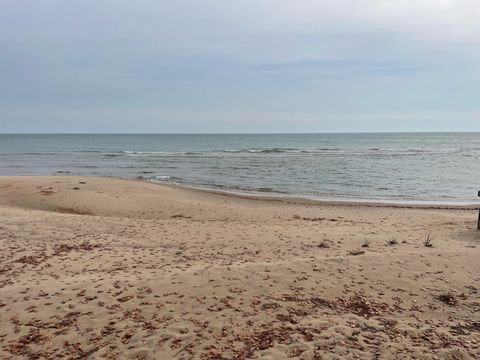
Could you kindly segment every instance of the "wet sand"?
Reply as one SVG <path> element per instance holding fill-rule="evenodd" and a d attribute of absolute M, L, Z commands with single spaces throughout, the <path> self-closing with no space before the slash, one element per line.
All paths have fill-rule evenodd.
<path fill-rule="evenodd" d="M 480 359 L 480 231 L 475 230 L 478 211 L 471 209 L 426 208 L 346 204 L 323 204 L 290 200 L 254 199 L 126 180 L 84 177 L 0 177 L 0 358 L 50 359 L 247 359 Z M 424 242 L 429 234 L 432 239 L 430 246 Z"/>

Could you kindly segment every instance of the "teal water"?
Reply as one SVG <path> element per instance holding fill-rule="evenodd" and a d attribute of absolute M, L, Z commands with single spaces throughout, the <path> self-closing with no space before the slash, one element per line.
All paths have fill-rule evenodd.
<path fill-rule="evenodd" d="M 384 200 L 401 202 L 420 201 L 451 203 L 472 203 L 478 200 L 477 193 L 480 188 L 480 133 L 404 133 L 398 134 L 310 134 L 228 135 L 47 135 L 0 135 L 0 175 L 87 175 L 135 178 L 233 191 L 292 195 L 323 199 Z"/>

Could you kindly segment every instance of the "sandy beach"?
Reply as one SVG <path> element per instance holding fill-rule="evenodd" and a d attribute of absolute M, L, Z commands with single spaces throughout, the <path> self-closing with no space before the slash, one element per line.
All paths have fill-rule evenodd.
<path fill-rule="evenodd" d="M 478 211 L 473 208 L 426 208 L 319 203 L 245 198 L 138 181 L 88 177 L 0 177 L 0 358 L 5 359 L 292 359 L 480 359 L 480 231 L 475 230 Z"/>

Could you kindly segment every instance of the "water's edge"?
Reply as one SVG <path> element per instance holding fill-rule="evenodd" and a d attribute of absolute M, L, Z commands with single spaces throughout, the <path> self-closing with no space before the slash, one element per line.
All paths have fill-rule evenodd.
<path fill-rule="evenodd" d="M 385 199 L 349 198 L 328 198 L 316 197 L 299 194 L 269 193 L 262 193 L 211 188 L 204 186 L 190 185 L 182 183 L 169 182 L 141 179 L 136 180 L 146 182 L 168 187 L 184 189 L 245 199 L 256 200 L 277 201 L 305 205 L 315 204 L 320 205 L 356 206 L 375 207 L 410 208 L 433 209 L 468 210 L 475 210 L 480 208 L 480 202 L 454 202 L 403 200 L 405 201 Z"/>

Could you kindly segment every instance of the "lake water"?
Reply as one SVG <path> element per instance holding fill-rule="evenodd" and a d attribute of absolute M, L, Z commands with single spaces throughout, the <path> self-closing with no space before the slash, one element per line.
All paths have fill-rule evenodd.
<path fill-rule="evenodd" d="M 125 178 L 141 178 L 153 181 L 179 183 L 185 185 L 241 192 L 293 195 L 319 199 L 382 200 L 401 202 L 423 201 L 449 203 L 477 203 L 477 193 L 480 188 L 480 133 L 403 133 L 399 134 L 281 134 L 229 135 L 61 135 L 0 135 L 0 175 L 80 175 L 111 176 Z"/>

